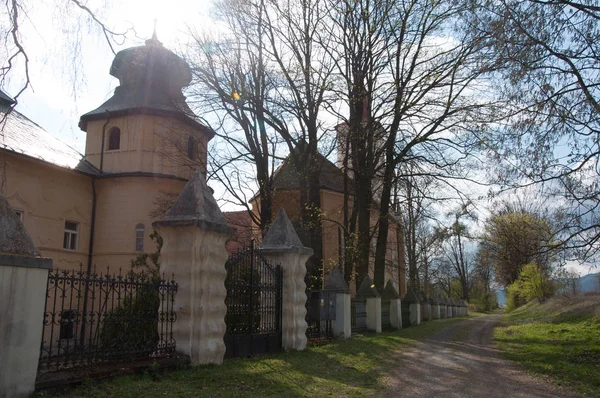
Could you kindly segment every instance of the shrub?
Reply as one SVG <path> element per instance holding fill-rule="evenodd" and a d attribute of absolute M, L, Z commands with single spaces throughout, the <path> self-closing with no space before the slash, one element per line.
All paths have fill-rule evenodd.
<path fill-rule="evenodd" d="M 106 358 L 129 356 L 135 357 L 150 356 L 156 349 L 159 341 L 158 328 L 158 312 L 160 305 L 159 289 L 160 279 L 152 278 L 139 286 L 135 294 L 126 295 L 120 306 L 106 313 L 103 320 L 99 344 L 99 351 Z"/>
<path fill-rule="evenodd" d="M 555 288 L 546 274 L 534 263 L 524 265 L 517 280 L 507 287 L 507 309 L 513 309 L 533 299 L 538 299 L 541 303 L 547 298 L 553 295 Z"/>

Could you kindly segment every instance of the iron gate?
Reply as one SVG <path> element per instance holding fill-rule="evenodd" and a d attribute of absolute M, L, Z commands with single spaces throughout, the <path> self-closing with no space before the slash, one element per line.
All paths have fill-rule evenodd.
<path fill-rule="evenodd" d="M 227 327 L 224 339 L 226 347 L 225 358 L 244 357 L 264 353 L 272 353 L 281 351 L 281 343 L 282 271 L 281 265 L 272 265 L 259 253 L 254 249 L 254 241 L 251 241 L 249 248 L 232 255 L 226 263 L 227 275 L 225 283 L 227 291 L 226 301 L 227 311 L 225 319 Z"/>

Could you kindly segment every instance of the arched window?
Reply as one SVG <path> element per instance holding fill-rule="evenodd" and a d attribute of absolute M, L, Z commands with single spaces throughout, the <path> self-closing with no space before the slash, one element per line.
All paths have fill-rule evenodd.
<path fill-rule="evenodd" d="M 187 148 L 187 154 L 189 159 L 194 160 L 197 156 L 197 145 L 196 140 L 191 135 L 188 139 Z"/>
<path fill-rule="evenodd" d="M 108 150 L 116 150 L 120 149 L 120 130 L 118 127 L 114 127 L 110 129 L 109 134 Z"/>
<path fill-rule="evenodd" d="M 144 238 L 145 228 L 144 224 L 138 224 L 137 226 L 136 224 L 135 235 L 135 251 L 142 252 L 143 252 L 144 248 Z"/>

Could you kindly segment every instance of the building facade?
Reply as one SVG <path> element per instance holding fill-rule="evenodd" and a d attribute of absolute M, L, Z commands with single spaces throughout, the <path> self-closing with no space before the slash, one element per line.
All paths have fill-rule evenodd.
<path fill-rule="evenodd" d="M 119 79 L 120 84 L 110 99 L 96 109 L 81 116 L 79 127 L 87 133 L 85 151 L 83 155 L 54 137 L 16 110 L 9 110 L 13 102 L 5 93 L 0 96 L 0 111 L 7 115 L 0 142 L 0 166 L 2 170 L 2 191 L 23 222 L 43 256 L 52 258 L 56 268 L 96 267 L 101 270 L 107 266 L 126 268 L 139 253 L 156 251 L 156 247 L 150 239 L 151 223 L 160 216 L 161 198 L 179 194 L 192 172 L 198 168 L 206 172 L 206 146 L 215 133 L 199 122 L 186 103 L 181 90 L 191 82 L 191 69 L 181 58 L 165 48 L 154 36 L 142 46 L 127 49 L 116 54 L 109 73 Z"/>

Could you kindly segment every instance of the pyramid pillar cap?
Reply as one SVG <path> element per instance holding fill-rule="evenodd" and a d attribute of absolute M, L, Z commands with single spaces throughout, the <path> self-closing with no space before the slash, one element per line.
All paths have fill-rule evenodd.
<path fill-rule="evenodd" d="M 153 227 L 196 226 L 204 230 L 226 233 L 232 233 L 235 229 L 227 225 L 226 220 L 217 203 L 213 196 L 212 192 L 206 183 L 203 173 L 198 169 L 186 184 L 173 205 L 162 219 L 153 223 Z"/>
<path fill-rule="evenodd" d="M 336 267 L 331 271 L 329 276 L 325 284 L 324 289 L 329 291 L 342 293 L 346 293 L 346 294 L 350 293 L 349 287 L 344 278 L 340 270 Z"/>
<path fill-rule="evenodd" d="M 382 293 L 382 297 L 386 299 L 399 299 L 400 297 L 396 289 L 392 280 L 388 278 L 388 282 L 386 284 Z"/>
<path fill-rule="evenodd" d="M 375 286 L 371 279 L 367 276 L 363 279 L 363 280 L 359 288 L 356 293 L 356 296 L 368 298 L 371 297 L 381 297 L 381 296 Z"/>
<path fill-rule="evenodd" d="M 280 252 L 293 252 L 312 255 L 313 251 L 312 249 L 304 246 L 300 240 L 284 209 L 282 207 L 279 211 L 264 237 L 259 248 L 263 252 L 269 252 L 273 253 Z"/>
<path fill-rule="evenodd" d="M 10 205 L 4 196 L 0 193 L 0 265 L 35 268 L 52 269 L 52 260 L 48 258 L 39 258 L 40 253 L 23 224 Z"/>

